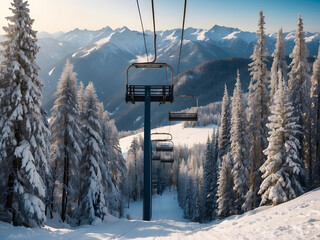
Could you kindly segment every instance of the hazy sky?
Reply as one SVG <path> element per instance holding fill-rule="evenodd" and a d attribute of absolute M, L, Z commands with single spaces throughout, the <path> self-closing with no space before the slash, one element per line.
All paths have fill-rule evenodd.
<path fill-rule="evenodd" d="M 320 32 L 320 0 L 188 0 L 186 23 L 186 27 L 192 27 L 209 29 L 215 24 L 232 27 L 237 27 L 242 30 L 253 31 L 257 31 L 257 23 L 259 11 L 263 10 L 265 16 L 266 26 L 266 33 L 276 33 L 281 26 L 286 31 L 290 31 L 296 29 L 297 17 L 300 12 L 303 19 L 305 30 L 313 32 Z M 75 28 L 95 30 L 108 26 L 115 28 L 126 26 L 131 29 L 141 30 L 136 3 L 136 0 L 29 0 L 31 18 L 35 19 L 34 30 L 50 32 L 67 31 Z M 156 20 L 156 24 L 157 30 L 180 28 L 182 23 L 183 4 L 185 0 L 154 0 L 155 4 Z M 151 10 L 151 5 L 150 0 L 139 0 L 145 27 L 147 29 L 152 29 Z M 0 26 L 8 25 L 4 17 L 12 15 L 8 9 L 12 0 L 0 0 Z M 2 27 L 0 33 L 3 34 Z"/>

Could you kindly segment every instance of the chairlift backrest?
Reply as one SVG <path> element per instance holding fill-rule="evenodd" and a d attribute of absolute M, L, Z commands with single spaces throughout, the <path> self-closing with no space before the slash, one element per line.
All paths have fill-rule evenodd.
<path fill-rule="evenodd" d="M 162 142 L 171 141 L 172 139 L 172 135 L 169 133 L 151 133 L 151 141 L 156 142 Z"/>

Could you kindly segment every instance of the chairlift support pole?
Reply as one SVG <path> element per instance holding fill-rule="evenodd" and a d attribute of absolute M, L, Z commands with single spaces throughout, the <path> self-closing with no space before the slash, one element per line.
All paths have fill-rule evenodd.
<path fill-rule="evenodd" d="M 144 185 L 143 208 L 143 220 L 150 221 L 152 216 L 152 174 L 151 141 L 151 123 L 150 118 L 151 106 L 150 108 L 151 102 L 158 102 L 160 103 L 173 102 L 174 99 L 173 94 L 174 81 L 173 76 L 173 68 L 169 65 L 165 63 L 156 63 L 157 56 L 156 43 L 155 15 L 154 12 L 154 0 L 151 0 L 152 10 L 153 25 L 154 35 L 154 58 L 151 62 L 138 63 L 134 63 L 130 65 L 127 69 L 126 74 L 126 90 L 125 101 L 134 103 L 137 102 L 145 102 L 144 132 Z M 152 85 L 129 85 L 129 69 L 134 68 L 169 68 L 171 71 L 171 85 L 164 85 L 160 86 Z M 186 7 L 186 0 L 185 1 L 185 5 L 184 10 Z M 184 11 L 184 19 L 185 17 L 185 9 Z M 137 3 L 139 9 L 139 5 L 137 1 Z M 184 29 L 184 22 L 183 27 Z"/>
<path fill-rule="evenodd" d="M 152 170 L 151 151 L 151 134 L 150 136 L 151 131 L 150 114 L 151 96 L 150 86 L 146 85 L 145 88 L 145 108 L 144 131 L 144 185 L 143 208 L 143 220 L 148 221 L 150 221 L 152 216 L 152 195 L 151 174 Z"/>

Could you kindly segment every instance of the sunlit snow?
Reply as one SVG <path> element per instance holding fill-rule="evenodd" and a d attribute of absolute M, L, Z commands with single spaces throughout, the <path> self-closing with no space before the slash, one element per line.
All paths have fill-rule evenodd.
<path fill-rule="evenodd" d="M 296 239 L 320 239 L 320 190 L 319 188 L 295 199 L 283 204 L 274 207 L 266 206 L 257 208 L 242 215 L 232 216 L 223 220 L 210 222 L 205 224 L 193 223 L 186 221 L 182 216 L 182 211 L 178 205 L 176 191 L 165 191 L 162 196 L 154 196 L 152 205 L 153 211 L 152 221 L 142 221 L 142 201 L 131 203 L 125 214 L 131 220 L 123 219 L 117 219 L 111 216 L 107 216 L 106 223 L 96 223 L 92 225 L 85 225 L 78 227 L 71 227 L 67 224 L 57 221 L 58 216 L 52 220 L 49 219 L 46 226 L 42 228 L 35 228 L 15 227 L 8 223 L 0 222 L 0 239 L 3 240 L 15 239 L 20 240 L 32 240 L 55 239 L 61 240 L 68 239 L 84 240 L 87 239 L 95 240 L 128 239 L 139 239 L 143 240 L 160 239 L 207 240 L 260 239 L 275 239 L 279 240 Z"/>

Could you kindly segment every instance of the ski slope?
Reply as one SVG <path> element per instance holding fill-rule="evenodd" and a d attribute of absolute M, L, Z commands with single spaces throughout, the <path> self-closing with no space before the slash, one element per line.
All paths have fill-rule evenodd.
<path fill-rule="evenodd" d="M 213 130 L 217 126 L 212 124 L 204 127 L 198 127 L 190 128 L 192 127 L 183 128 L 183 123 L 181 122 L 174 125 L 166 126 L 152 129 L 151 133 L 170 133 L 172 136 L 172 140 L 175 146 L 181 145 L 185 145 L 191 148 L 195 144 L 200 144 L 198 143 L 205 144 L 207 141 L 208 137 L 212 138 Z M 139 136 L 143 137 L 144 132 L 125 137 L 120 139 L 120 146 L 124 157 L 125 157 L 130 147 L 132 141 L 134 137 L 139 137 Z"/>
<path fill-rule="evenodd" d="M 56 220 L 48 220 L 46 227 L 33 229 L 22 227 L 14 227 L 8 223 L 0 222 L 0 239 L 3 240 L 15 239 L 20 240 L 43 240 L 48 239 L 67 240 L 85 240 L 138 239 L 148 240 L 153 239 L 171 239 L 192 240 L 219 239 L 223 240 L 234 239 L 269 239 L 275 240 L 288 239 L 292 240 L 296 239 L 311 240 L 320 239 L 320 188 L 319 188 L 289 202 L 273 207 L 269 206 L 265 207 L 261 207 L 242 215 L 230 217 L 220 221 L 214 221 L 207 224 L 191 223 L 182 218 L 182 212 L 177 203 L 177 199 L 176 191 L 167 191 L 161 196 L 154 196 L 153 201 L 153 220 L 149 222 L 145 222 L 141 220 L 142 210 L 142 202 L 131 203 L 128 212 L 132 220 L 122 219 L 117 219 L 109 216 L 106 223 L 97 223 L 73 228 Z"/>

